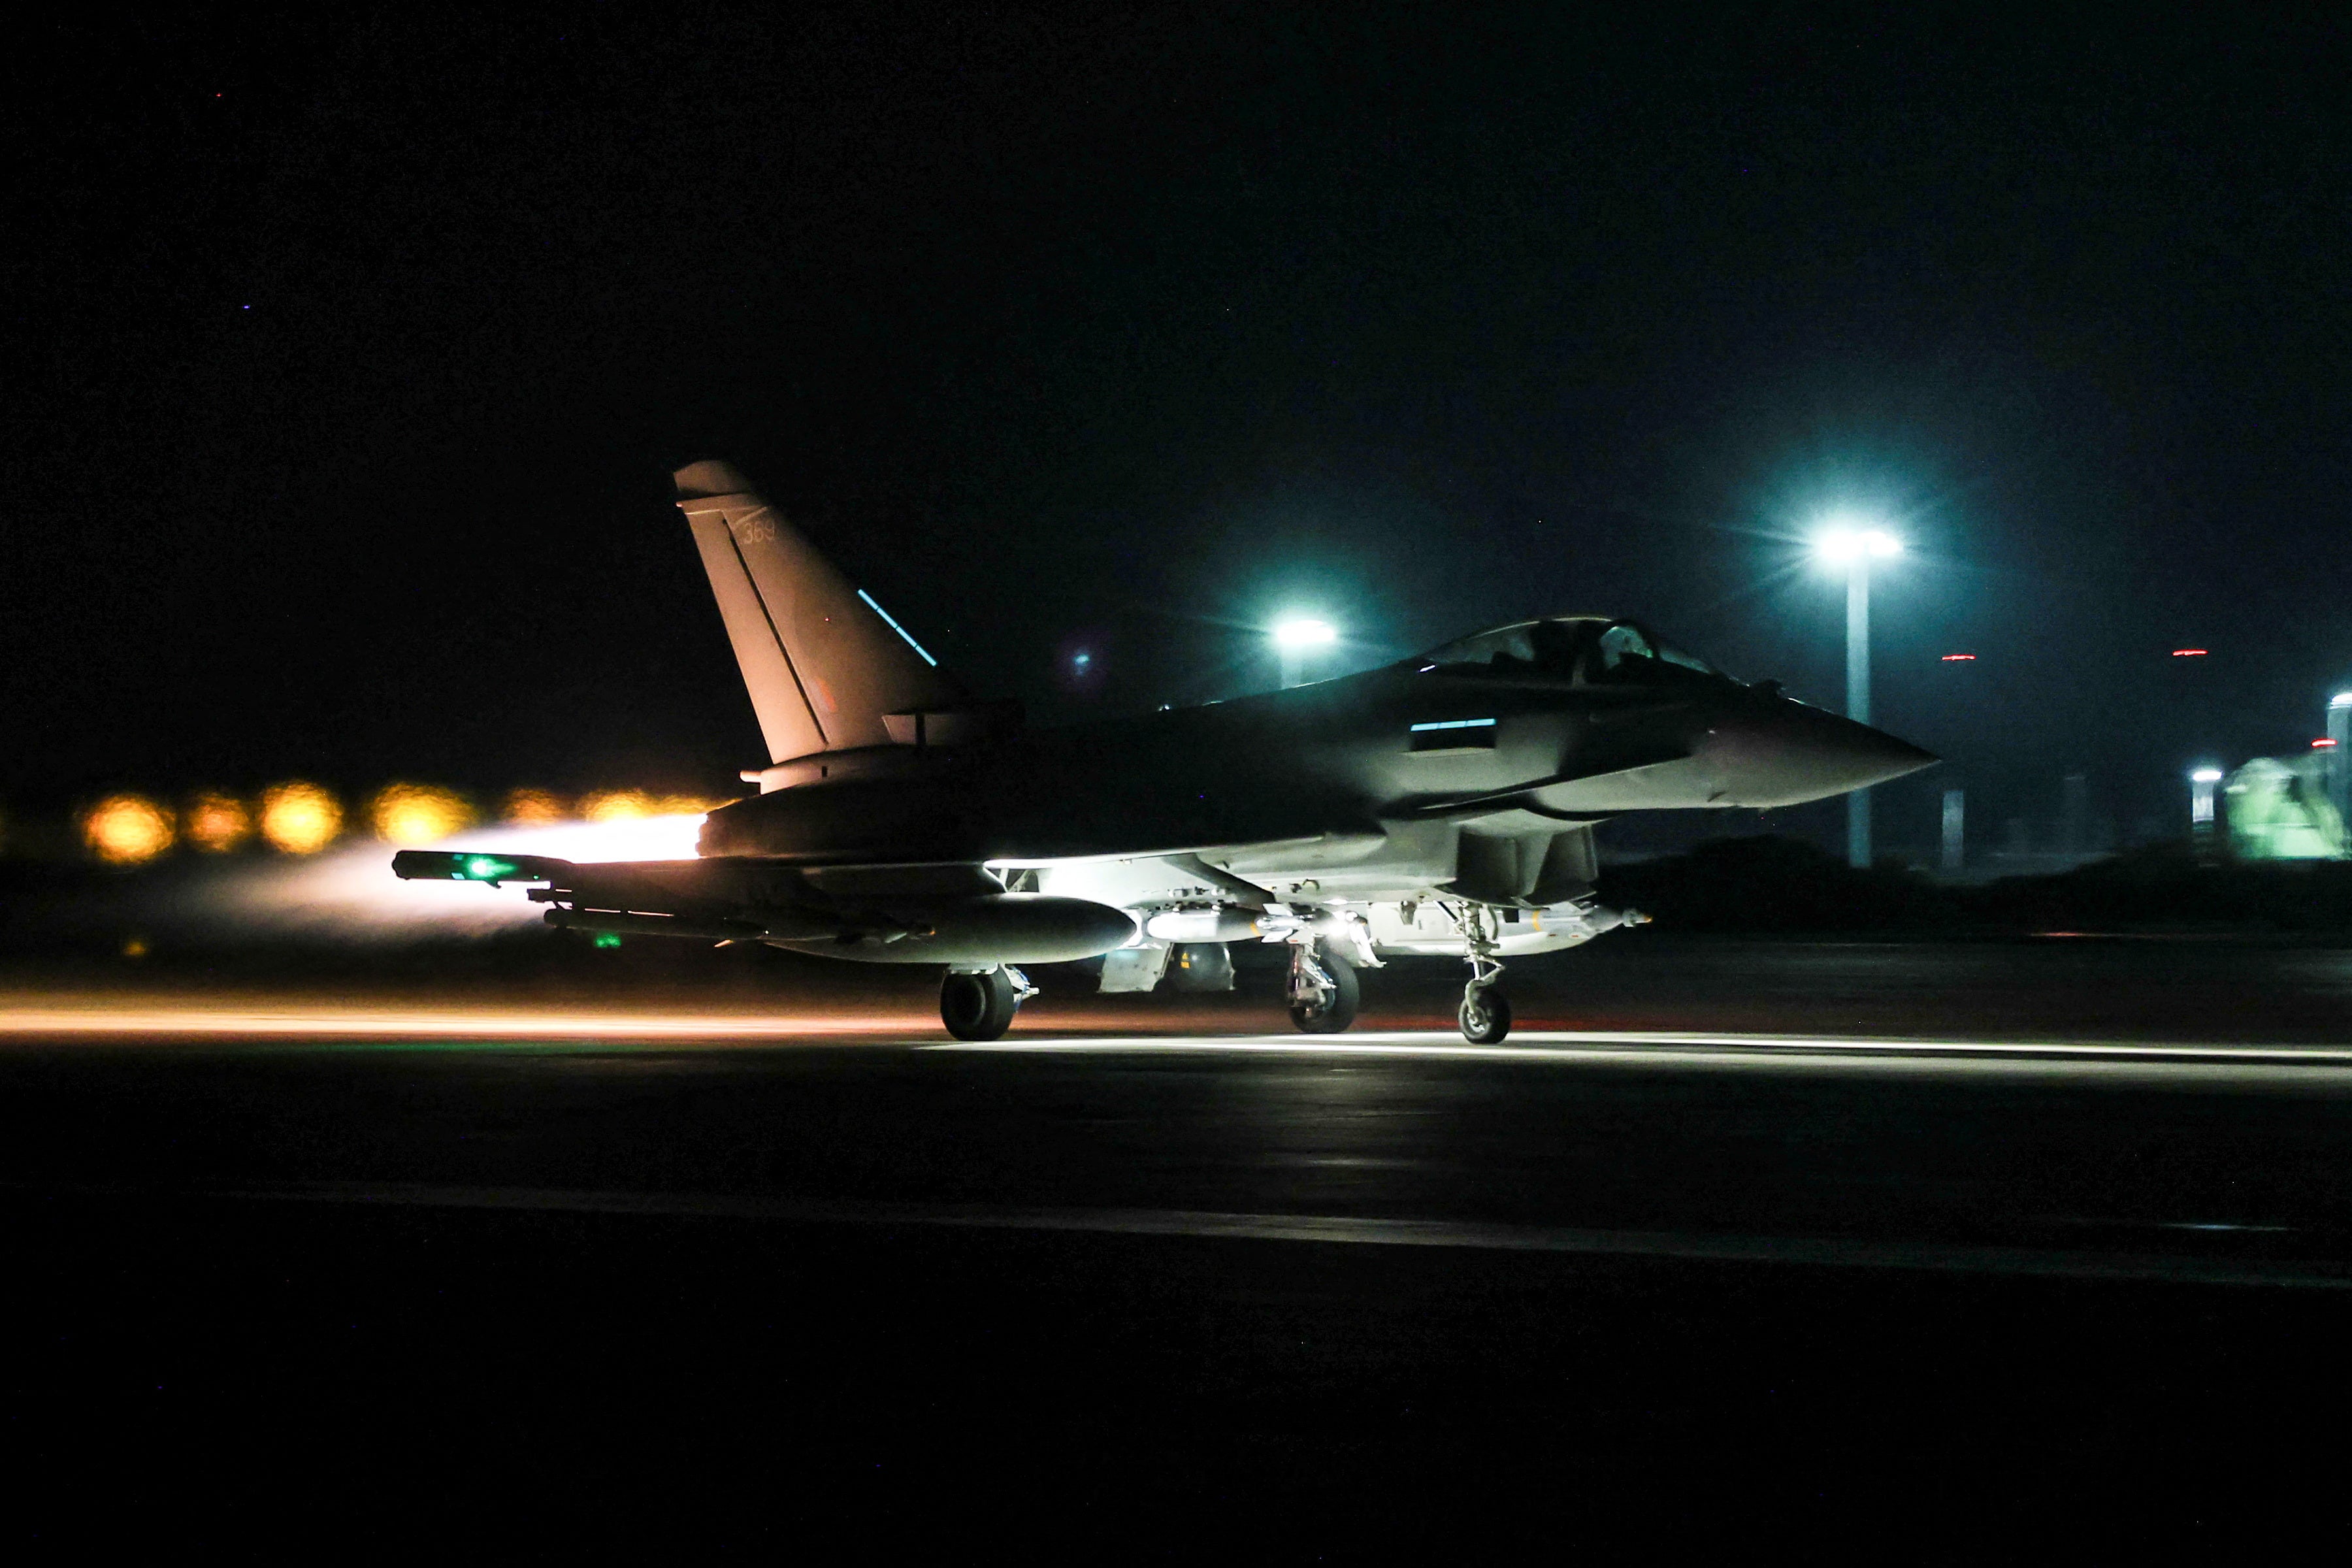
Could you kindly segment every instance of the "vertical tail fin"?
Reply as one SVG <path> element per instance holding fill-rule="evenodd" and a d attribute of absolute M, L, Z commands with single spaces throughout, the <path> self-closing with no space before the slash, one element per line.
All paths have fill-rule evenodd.
<path fill-rule="evenodd" d="M 703 460 L 675 471 L 677 502 L 692 530 L 773 762 L 915 739 L 919 732 L 905 716 L 965 705 L 967 693 L 873 599 L 854 587 L 727 463 Z"/>

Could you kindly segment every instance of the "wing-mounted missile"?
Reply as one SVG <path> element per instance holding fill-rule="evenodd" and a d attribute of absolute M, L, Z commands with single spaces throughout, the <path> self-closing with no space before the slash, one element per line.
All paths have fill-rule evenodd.
<path fill-rule="evenodd" d="M 553 885 L 570 880 L 579 869 L 572 862 L 548 857 L 484 852 L 404 850 L 395 853 L 392 862 L 394 875 L 403 879 L 475 881 L 496 887 L 508 883 Z"/>
<path fill-rule="evenodd" d="M 970 964 L 1065 961 L 1095 956 L 1136 940 L 1137 922 L 1121 910 L 1087 900 L 1005 891 L 976 864 L 807 868 L 749 858 L 582 864 L 538 856 L 421 850 L 398 853 L 393 868 L 402 879 L 525 884 L 552 927 L 587 931 L 762 943 L 868 962 Z"/>

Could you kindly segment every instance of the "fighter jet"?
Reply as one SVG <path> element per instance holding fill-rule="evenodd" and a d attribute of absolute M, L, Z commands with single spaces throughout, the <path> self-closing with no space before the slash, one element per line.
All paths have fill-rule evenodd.
<path fill-rule="evenodd" d="M 1034 989 L 1020 966 L 1101 957 L 1101 991 L 1231 988 L 1233 942 L 1285 946 L 1290 1017 L 1310 1034 L 1345 1031 L 1359 1012 L 1360 973 L 1396 953 L 1452 955 L 1468 965 L 1457 1020 L 1468 1041 L 1499 1043 L 1512 1021 L 1499 979 L 1508 956 L 1573 946 L 1640 918 L 1597 902 L 1594 825 L 1622 813 L 1783 806 L 1863 788 L 1931 765 L 1934 756 L 1891 735 L 1730 678 L 1631 620 L 1573 615 L 1500 626 L 1380 669 L 1255 696 L 1067 727 L 1031 728 L 1015 703 L 977 698 L 724 462 L 698 461 L 675 472 L 676 494 L 713 590 L 772 762 L 740 775 L 760 792 L 709 814 L 692 861 L 581 864 L 534 855 L 410 850 L 394 858 L 398 877 L 524 884 L 551 925 L 576 931 L 759 943 L 845 960 L 940 967 L 944 1026 L 966 1041 L 1001 1037 Z"/>

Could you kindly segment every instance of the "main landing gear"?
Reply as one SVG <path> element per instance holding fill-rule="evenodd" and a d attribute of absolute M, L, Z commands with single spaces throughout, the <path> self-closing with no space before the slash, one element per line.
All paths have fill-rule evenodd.
<path fill-rule="evenodd" d="M 1296 1026 L 1305 1033 L 1337 1034 L 1351 1026 L 1360 1007 L 1360 987 L 1355 966 L 1334 952 L 1316 951 L 1318 943 L 1302 942 L 1293 945 L 1288 984 L 1289 1011 Z"/>
<path fill-rule="evenodd" d="M 1474 1045 L 1495 1045 L 1506 1039 L 1512 1025 L 1512 1014 L 1508 1000 L 1496 984 L 1504 966 L 1495 955 L 1498 950 L 1494 910 L 1483 904 L 1445 905 L 1464 938 L 1472 973 L 1457 1012 L 1457 1021 L 1465 1040 Z"/>
<path fill-rule="evenodd" d="M 1019 970 L 1010 965 L 999 965 L 982 972 L 950 971 L 943 981 L 940 1008 L 943 1023 L 952 1037 L 968 1041 L 991 1041 L 1001 1037 L 1008 1031 L 1021 1003 L 1038 993 Z"/>

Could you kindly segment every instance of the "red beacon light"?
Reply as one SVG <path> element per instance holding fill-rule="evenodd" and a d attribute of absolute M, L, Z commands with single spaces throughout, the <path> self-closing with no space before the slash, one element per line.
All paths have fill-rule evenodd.
<path fill-rule="evenodd" d="M 2320 738 L 2311 741 L 2312 749 L 2322 750 L 2332 750 L 2336 748 L 2338 742 L 2330 738 Z"/>
<path fill-rule="evenodd" d="M 2206 657 L 2209 650 L 2202 648 L 2179 648 L 2172 650 L 2171 657 L 2176 658 L 2185 658 Z"/>
<path fill-rule="evenodd" d="M 1941 656 L 1941 662 L 1970 662 L 1976 660 L 1977 655 L 1966 653 L 1954 653 Z"/>

